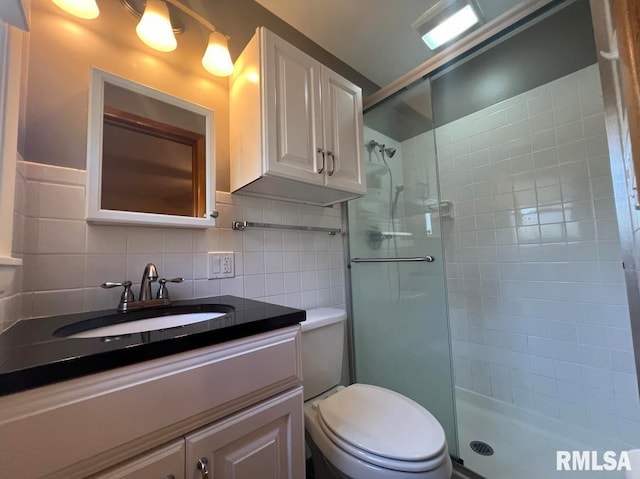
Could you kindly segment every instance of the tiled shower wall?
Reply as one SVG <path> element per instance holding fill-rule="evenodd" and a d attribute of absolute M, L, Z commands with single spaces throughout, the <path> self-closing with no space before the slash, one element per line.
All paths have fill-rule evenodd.
<path fill-rule="evenodd" d="M 454 219 L 443 221 L 456 386 L 634 443 L 640 443 L 640 408 L 607 147 L 598 70 L 594 65 L 439 128 L 436 132 L 442 199 L 454 201 Z"/>
<path fill-rule="evenodd" d="M 184 276 L 185 283 L 169 285 L 172 300 L 230 294 L 302 308 L 345 305 L 344 267 L 342 238 L 324 233 L 251 229 L 241 232 L 230 229 L 232 221 L 239 220 L 341 228 L 341 207 L 323 208 L 241 196 L 220 192 L 216 194 L 217 208 L 220 213 L 216 227 L 204 230 L 87 224 L 84 218 L 85 171 L 26 162 L 22 162 L 24 194 L 24 205 L 18 209 L 17 222 L 23 225 L 24 274 L 19 315 L 26 318 L 83 311 L 116 308 L 121 291 L 117 289 L 106 290 L 98 287 L 104 281 L 133 280 L 136 293 L 144 265 L 153 261 L 163 277 Z M 235 251 L 236 277 L 227 279 L 207 280 L 206 251 Z"/>

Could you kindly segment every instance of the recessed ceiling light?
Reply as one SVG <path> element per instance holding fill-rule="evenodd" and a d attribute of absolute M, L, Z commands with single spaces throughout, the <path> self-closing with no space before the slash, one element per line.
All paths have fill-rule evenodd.
<path fill-rule="evenodd" d="M 435 50 L 446 44 L 481 23 L 481 15 L 473 0 L 443 0 L 435 5 L 426 12 L 412 24 L 412 28 L 417 30 L 425 44 L 431 49 Z"/>

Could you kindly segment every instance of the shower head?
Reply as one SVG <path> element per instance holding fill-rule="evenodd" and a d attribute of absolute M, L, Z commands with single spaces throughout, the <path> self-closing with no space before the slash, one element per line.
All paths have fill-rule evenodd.
<path fill-rule="evenodd" d="M 365 146 L 369 152 L 371 152 L 378 147 L 378 151 L 383 154 L 383 159 L 385 154 L 388 158 L 392 158 L 396 153 L 396 149 L 391 147 L 387 148 L 385 145 L 374 140 L 370 140 Z"/>

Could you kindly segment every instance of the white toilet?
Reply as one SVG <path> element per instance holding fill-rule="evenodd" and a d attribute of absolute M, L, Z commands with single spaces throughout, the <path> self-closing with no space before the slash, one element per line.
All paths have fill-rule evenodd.
<path fill-rule="evenodd" d="M 343 362 L 345 311 L 333 308 L 320 308 L 307 311 L 306 321 L 302 323 L 302 351 L 305 423 L 307 442 L 312 454 L 317 479 L 336 477 L 360 479 L 450 479 L 452 469 L 443 428 L 429 411 L 407 397 L 384 388 L 363 384 L 356 384 L 346 387 L 339 386 Z"/>

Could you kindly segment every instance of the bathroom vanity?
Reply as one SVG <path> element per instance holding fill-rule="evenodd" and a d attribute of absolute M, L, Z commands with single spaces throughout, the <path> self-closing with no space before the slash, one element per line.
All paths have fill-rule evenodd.
<path fill-rule="evenodd" d="M 304 433 L 299 322 L 304 320 L 304 311 L 229 296 L 177 302 L 176 306 L 222 305 L 229 308 L 224 316 L 181 327 L 111 338 L 71 339 L 59 336 L 61 328 L 99 318 L 102 313 L 87 313 L 20 322 L 0 336 L 0 449 L 0 477 L 22 478 L 45 477 L 70 479 L 87 477 L 152 479 L 211 478 L 304 478 Z"/>

